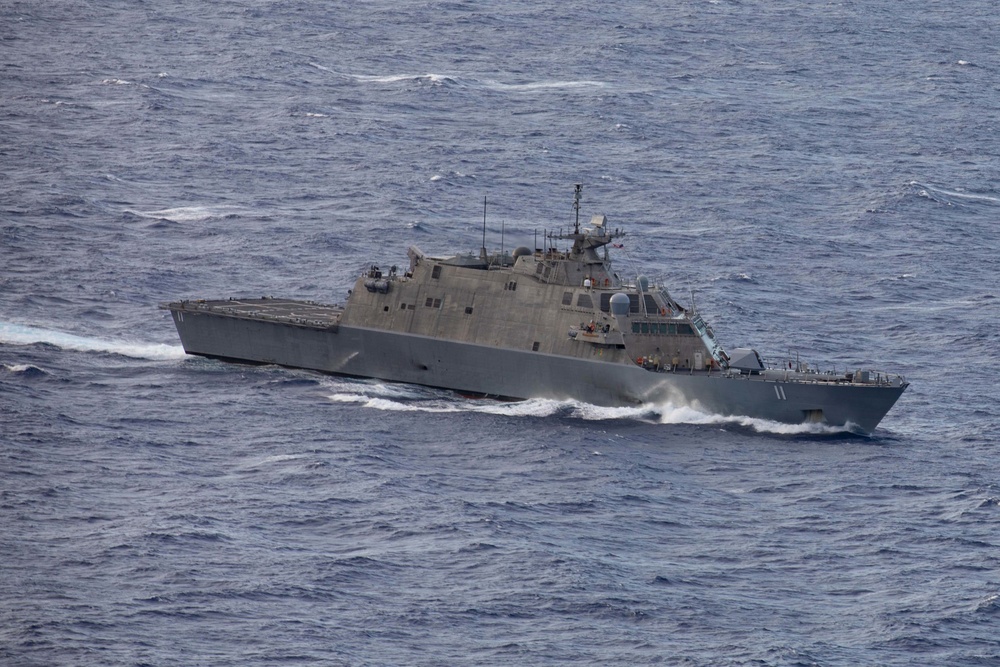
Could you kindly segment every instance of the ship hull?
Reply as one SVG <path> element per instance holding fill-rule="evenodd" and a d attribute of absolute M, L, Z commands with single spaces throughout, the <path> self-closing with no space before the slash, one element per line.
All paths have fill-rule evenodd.
<path fill-rule="evenodd" d="M 327 373 L 444 388 L 464 393 L 515 399 L 539 398 L 570 399 L 602 406 L 675 405 L 726 416 L 745 416 L 793 424 L 814 421 L 871 433 L 904 391 L 906 386 L 840 384 L 827 382 L 775 381 L 747 375 L 729 377 L 719 373 L 653 372 L 635 365 L 569 357 L 340 324 L 318 322 L 306 323 L 239 317 L 169 304 L 183 347 L 188 354 L 314 370 Z"/>

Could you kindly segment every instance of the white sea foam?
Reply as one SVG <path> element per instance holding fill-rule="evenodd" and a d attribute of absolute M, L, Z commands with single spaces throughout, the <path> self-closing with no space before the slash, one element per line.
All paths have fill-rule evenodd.
<path fill-rule="evenodd" d="M 607 87 L 606 83 L 598 81 L 583 80 L 577 81 L 542 81 L 514 84 L 510 84 L 489 80 L 484 80 L 483 83 L 488 88 L 499 91 L 516 92 L 530 92 L 539 90 L 556 89 L 600 88 Z M 628 126 L 619 124 L 618 128 L 628 128 Z"/>
<path fill-rule="evenodd" d="M 144 218 L 155 219 L 165 219 L 174 222 L 196 222 L 218 217 L 223 217 L 241 213 L 242 209 L 231 206 L 192 206 L 188 207 L 180 207 L 149 211 L 138 211 L 129 209 L 125 211 Z"/>
<path fill-rule="evenodd" d="M 107 352 L 140 359 L 159 360 L 181 359 L 186 356 L 182 346 L 116 341 L 86 337 L 58 331 L 10 323 L 0 323 L 0 343 L 15 345 L 28 345 L 42 343 L 53 345 L 61 349 L 88 352 Z"/>
<path fill-rule="evenodd" d="M 277 455 L 271 455 L 253 462 L 254 465 L 259 465 L 277 463 L 302 459 L 306 456 L 302 454 L 279 454 Z"/>
<path fill-rule="evenodd" d="M 919 189 L 918 195 L 940 202 L 942 198 L 946 199 L 946 203 L 953 203 L 949 200 L 955 199 L 975 202 L 996 203 L 1000 203 L 1000 197 L 988 195 L 971 193 L 959 190 L 951 190 L 925 185 L 915 181 L 911 181 L 909 185 Z"/>
<path fill-rule="evenodd" d="M 688 406 L 676 406 L 667 404 L 659 406 L 660 417 L 658 422 L 666 424 L 702 424 L 737 425 L 755 430 L 762 433 L 770 433 L 782 435 L 826 435 L 856 431 L 852 425 L 842 426 L 833 426 L 821 423 L 811 423 L 789 424 L 766 419 L 743 416 L 727 416 L 704 412 Z"/>
<path fill-rule="evenodd" d="M 432 183 L 446 178 L 449 179 L 466 179 L 473 180 L 477 177 L 473 174 L 468 174 L 458 171 L 452 171 L 445 174 L 435 174 L 429 179 Z"/>
<path fill-rule="evenodd" d="M 571 400 L 533 399 L 510 402 L 503 402 L 487 399 L 466 399 L 457 397 L 453 394 L 404 385 L 393 385 L 352 383 L 339 383 L 337 392 L 328 396 L 331 401 L 339 403 L 354 403 L 371 409 L 399 412 L 450 413 L 471 412 L 504 416 L 545 418 L 557 415 L 588 421 L 636 420 L 649 423 L 672 424 L 738 425 L 758 432 L 785 435 L 827 435 L 854 431 L 851 427 L 836 427 L 819 423 L 787 424 L 758 418 L 712 414 L 684 405 L 663 404 L 634 407 L 604 407 Z"/>
<path fill-rule="evenodd" d="M 591 80 L 547 80 L 510 83 L 489 79 L 437 73 L 412 73 L 381 75 L 353 74 L 339 72 L 311 61 L 310 65 L 320 70 L 349 78 L 362 83 L 385 84 L 393 84 L 403 82 L 417 82 L 435 85 L 452 85 L 473 88 L 481 88 L 501 92 L 529 92 L 553 90 L 603 88 L 608 86 L 606 82 Z"/>
<path fill-rule="evenodd" d="M 45 373 L 44 370 L 36 366 L 29 364 L 2 364 L 3 369 L 8 372 L 15 373 L 24 373 L 33 370 Z"/>
<path fill-rule="evenodd" d="M 360 82 L 383 84 L 389 84 L 409 81 L 427 83 L 435 85 L 451 84 L 462 85 L 466 85 L 470 82 L 459 77 L 454 77 L 441 74 L 427 73 L 422 74 L 372 75 L 367 75 L 347 74 L 346 76 Z"/>

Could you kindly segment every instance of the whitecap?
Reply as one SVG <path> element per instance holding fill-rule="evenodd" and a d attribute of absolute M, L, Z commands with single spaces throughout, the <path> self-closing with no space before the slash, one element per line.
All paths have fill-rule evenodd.
<path fill-rule="evenodd" d="M 86 337 L 64 332 L 10 323 L 0 323 L 0 343 L 15 345 L 49 344 L 64 350 L 91 352 L 106 352 L 134 358 L 154 360 L 170 360 L 184 358 L 186 354 L 181 346 L 117 341 Z"/>
<path fill-rule="evenodd" d="M 408 74 L 386 75 L 370 75 L 348 74 L 348 77 L 360 82 L 384 84 L 389 84 L 408 81 L 425 82 L 435 85 L 442 85 L 448 83 L 459 83 L 458 79 L 442 74 L 428 73 L 426 74 Z"/>
<path fill-rule="evenodd" d="M 347 73 L 341 75 L 362 83 L 389 84 L 404 82 L 428 83 L 432 85 L 453 85 L 474 88 L 482 88 L 493 91 L 514 93 L 553 90 L 589 89 L 608 87 L 606 82 L 591 80 L 547 80 L 510 83 L 495 80 L 436 73 L 372 75 Z M 309 64 L 323 71 L 340 74 L 331 69 L 315 63 Z"/>
<path fill-rule="evenodd" d="M 139 211 L 128 209 L 125 212 L 145 218 L 161 220 L 163 219 L 178 223 L 187 222 L 198 222 L 217 217 L 224 217 L 241 213 L 241 208 L 230 206 L 188 206 L 149 211 Z"/>
<path fill-rule="evenodd" d="M 327 72 L 365 83 L 378 83 L 382 84 L 395 83 L 403 81 L 425 80 L 434 83 L 442 83 L 448 81 L 453 81 L 453 79 L 445 75 L 429 73 L 423 74 L 370 75 L 343 73 L 315 62 L 309 62 L 308 64 L 313 67 L 322 71 Z"/>
<path fill-rule="evenodd" d="M 305 455 L 301 454 L 279 454 L 268 456 L 258 461 L 257 464 L 266 464 L 297 460 L 305 458 Z"/>
<path fill-rule="evenodd" d="M 12 373 L 36 373 L 47 374 L 47 372 L 40 368 L 31 364 L 0 364 L 5 371 Z"/>
<path fill-rule="evenodd" d="M 720 276 L 714 277 L 710 279 L 713 282 L 723 280 L 742 282 L 748 282 L 752 283 L 756 282 L 751 273 L 739 272 L 737 273 L 732 273 Z"/>
<path fill-rule="evenodd" d="M 468 174 L 458 171 L 453 171 L 446 174 L 435 174 L 428 179 L 432 182 L 436 182 L 445 179 L 466 179 L 473 180 L 477 178 L 474 174 Z"/>
<path fill-rule="evenodd" d="M 509 84 L 488 80 L 483 83 L 489 88 L 497 91 L 510 92 L 533 92 L 533 91 L 554 89 L 603 88 L 607 86 L 606 82 L 588 80 L 550 81 L 542 81 L 514 84 Z M 629 128 L 625 125 L 620 124 L 616 127 L 623 128 Z"/>
<path fill-rule="evenodd" d="M 979 194 L 966 192 L 962 188 L 948 189 L 922 184 L 912 180 L 909 185 L 917 190 L 918 196 L 928 198 L 949 205 L 957 204 L 963 206 L 963 202 L 986 203 L 993 204 L 1000 203 L 1000 197 L 993 195 Z"/>

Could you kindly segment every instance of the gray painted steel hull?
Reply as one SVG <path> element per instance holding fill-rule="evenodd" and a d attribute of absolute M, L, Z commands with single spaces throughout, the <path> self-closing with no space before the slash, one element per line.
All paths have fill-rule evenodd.
<path fill-rule="evenodd" d="M 826 382 L 774 381 L 755 376 L 726 377 L 719 373 L 652 372 L 635 365 L 561 356 L 360 327 L 300 325 L 186 310 L 169 305 L 185 351 L 191 354 L 309 369 L 330 373 L 423 385 L 498 397 L 572 399 L 603 406 L 655 405 L 659 404 L 686 405 L 703 411 L 728 416 L 746 416 L 794 424 L 821 417 L 828 424 L 872 432 L 907 386 L 837 384 Z"/>

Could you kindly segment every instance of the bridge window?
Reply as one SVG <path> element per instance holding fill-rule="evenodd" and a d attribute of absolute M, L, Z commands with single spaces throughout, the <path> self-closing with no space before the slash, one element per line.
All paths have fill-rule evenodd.
<path fill-rule="evenodd" d="M 432 270 L 432 278 L 436 279 L 440 278 L 441 272 L 441 266 L 439 265 L 435 265 Z"/>
<path fill-rule="evenodd" d="M 582 293 L 578 295 L 577 306 L 582 308 L 593 309 L 593 302 L 590 295 Z"/>
<path fill-rule="evenodd" d="M 573 293 L 571 292 L 564 292 L 562 299 L 562 305 L 568 306 L 572 305 L 572 301 Z"/>

